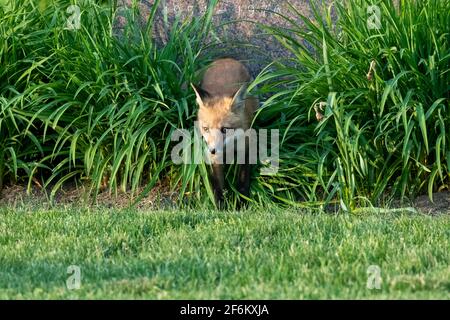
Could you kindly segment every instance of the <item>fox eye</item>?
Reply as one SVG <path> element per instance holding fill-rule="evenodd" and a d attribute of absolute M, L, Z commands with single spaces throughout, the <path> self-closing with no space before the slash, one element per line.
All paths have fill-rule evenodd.
<path fill-rule="evenodd" d="M 221 130 L 222 133 L 225 134 L 227 130 L 231 130 L 231 128 L 227 127 L 222 127 Z"/>
<path fill-rule="evenodd" d="M 207 127 L 203 127 L 204 132 L 208 132 L 209 130 L 209 128 Z"/>

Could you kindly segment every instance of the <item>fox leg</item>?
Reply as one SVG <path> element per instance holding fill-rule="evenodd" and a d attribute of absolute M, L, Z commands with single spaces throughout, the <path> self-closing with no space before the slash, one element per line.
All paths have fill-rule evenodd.
<path fill-rule="evenodd" d="M 239 165 L 239 169 L 237 187 L 238 191 L 243 195 L 249 198 L 250 181 L 251 165 L 247 163 Z"/>
<path fill-rule="evenodd" d="M 237 188 L 240 194 L 248 198 L 250 194 L 250 189 L 251 169 L 250 158 L 248 145 L 249 141 L 246 141 L 245 159 L 245 163 L 239 165 L 238 177 L 237 184 Z M 247 200 L 241 197 L 238 201 L 238 209 L 240 209 L 241 208 L 243 204 L 247 202 Z"/>
<path fill-rule="evenodd" d="M 213 164 L 212 167 L 212 173 L 211 178 L 212 186 L 215 198 L 216 204 L 219 207 L 221 207 L 223 203 L 223 199 L 224 179 L 224 175 L 223 164 Z"/>

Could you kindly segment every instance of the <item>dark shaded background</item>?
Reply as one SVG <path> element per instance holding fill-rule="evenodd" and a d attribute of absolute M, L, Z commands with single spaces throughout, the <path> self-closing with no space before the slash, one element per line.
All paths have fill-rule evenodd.
<path fill-rule="evenodd" d="M 265 34 L 254 22 L 258 22 L 270 25 L 286 26 L 286 23 L 277 13 L 289 16 L 290 12 L 287 1 L 279 0 L 220 0 L 215 9 L 214 22 L 218 36 L 223 41 L 219 48 L 218 56 L 231 56 L 244 62 L 249 68 L 254 77 L 264 66 L 276 59 L 287 57 L 288 53 L 271 37 Z M 165 9 L 170 22 L 178 13 L 182 18 L 188 19 L 191 15 L 198 16 L 205 14 L 208 0 L 161 0 L 157 15 L 157 24 L 155 35 L 163 42 L 168 31 L 162 19 Z M 290 3 L 296 7 L 298 11 L 307 16 L 312 16 L 310 0 L 290 0 Z M 146 1 L 140 0 L 139 5 L 139 10 L 144 22 L 150 11 L 154 0 Z M 121 6 L 131 6 L 132 0 L 121 0 Z M 249 20 L 227 24 L 225 23 L 235 20 Z"/>

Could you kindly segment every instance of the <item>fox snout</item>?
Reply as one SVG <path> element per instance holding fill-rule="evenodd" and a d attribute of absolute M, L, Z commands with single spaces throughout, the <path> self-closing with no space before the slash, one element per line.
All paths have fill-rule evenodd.
<path fill-rule="evenodd" d="M 205 141 L 207 146 L 208 152 L 215 156 L 215 154 L 220 155 L 225 152 L 226 145 L 230 143 L 234 140 L 235 136 L 233 130 L 208 129 L 205 133 L 203 129 L 202 135 Z"/>
<path fill-rule="evenodd" d="M 214 129 L 210 129 L 206 132 L 202 131 L 202 136 L 206 144 L 208 152 L 213 163 L 220 160 L 225 161 L 225 154 L 230 152 L 227 156 L 228 158 L 237 152 L 245 152 L 245 150 L 240 150 L 246 146 L 241 143 L 236 142 L 241 139 L 245 139 L 245 132 L 241 129 L 228 129 L 224 130 Z"/>
<path fill-rule="evenodd" d="M 217 154 L 221 154 L 223 153 L 224 143 L 224 138 L 220 130 L 214 129 L 209 129 L 208 132 L 201 133 L 206 143 L 207 147 L 209 153 L 213 155 Z"/>

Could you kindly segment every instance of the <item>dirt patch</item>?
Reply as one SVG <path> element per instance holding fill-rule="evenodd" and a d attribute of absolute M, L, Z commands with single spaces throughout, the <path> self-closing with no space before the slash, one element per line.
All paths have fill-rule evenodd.
<path fill-rule="evenodd" d="M 91 194 L 86 186 L 66 185 L 55 194 L 53 204 L 50 199 L 50 190 L 46 190 L 34 185 L 28 193 L 26 185 L 10 185 L 4 187 L 0 194 L 0 206 L 18 207 L 23 206 L 41 207 L 48 208 L 55 205 L 72 206 L 110 208 L 122 209 L 130 206 L 145 189 L 140 187 L 135 193 L 121 191 L 116 194 L 108 191 L 101 192 L 95 197 Z M 175 208 L 177 204 L 178 195 L 178 191 L 172 191 L 168 184 L 163 182 L 157 184 L 152 190 L 137 203 L 136 208 L 150 210 Z"/>
<path fill-rule="evenodd" d="M 115 194 L 107 191 L 99 193 L 95 199 L 85 186 L 67 185 L 55 194 L 53 205 L 50 201 L 50 191 L 45 192 L 43 189 L 37 186 L 33 186 L 28 194 L 26 185 L 8 185 L 0 193 L 0 206 L 16 207 L 25 206 L 30 207 L 49 208 L 55 205 L 85 207 L 93 207 L 123 209 L 130 206 L 144 189 L 142 187 L 133 194 L 129 192 L 119 192 Z M 136 208 L 143 210 L 148 210 L 171 209 L 178 208 L 179 198 L 179 192 L 170 188 L 168 182 L 160 182 L 153 189 L 136 204 Z M 450 191 L 433 193 L 433 198 L 431 201 L 427 195 L 419 196 L 412 202 L 411 206 L 421 213 L 433 215 L 438 214 L 450 214 Z M 393 208 L 398 208 L 405 207 L 405 202 L 402 207 L 397 200 L 392 205 Z M 339 208 L 337 207 L 330 211 L 334 212 Z"/>
<path fill-rule="evenodd" d="M 423 213 L 430 214 L 437 214 L 441 213 L 450 214 L 450 191 L 445 192 L 433 193 L 433 198 L 431 201 L 427 195 L 420 196 L 415 200 L 414 205 L 416 209 Z"/>

